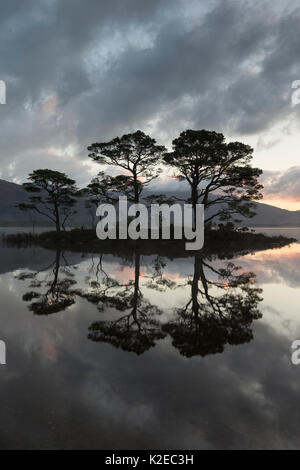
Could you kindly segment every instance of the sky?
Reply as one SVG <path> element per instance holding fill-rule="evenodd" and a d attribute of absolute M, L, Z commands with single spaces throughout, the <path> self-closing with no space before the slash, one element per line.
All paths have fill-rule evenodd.
<path fill-rule="evenodd" d="M 79 186 L 86 185 L 101 168 L 88 158 L 87 146 L 94 142 L 105 141 L 119 135 L 141 129 L 169 148 L 173 140 L 185 129 L 205 129 L 223 132 L 227 141 L 238 140 L 252 146 L 254 150 L 253 164 L 263 169 L 264 202 L 292 210 L 300 210 L 300 163 L 299 159 L 300 89 L 291 87 L 300 77 L 300 1 L 202 0 L 25 0 L 1 1 L 0 22 L 0 79 L 7 83 L 6 105 L 0 104 L 0 178 L 22 184 L 33 169 L 49 168 L 65 172 L 76 180 Z M 164 181 L 171 185 L 171 176 L 166 174 Z"/>

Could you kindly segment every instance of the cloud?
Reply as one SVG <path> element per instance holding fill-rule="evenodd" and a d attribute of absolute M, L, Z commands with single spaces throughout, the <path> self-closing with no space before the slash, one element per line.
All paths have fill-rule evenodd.
<path fill-rule="evenodd" d="M 300 166 L 294 166 L 282 172 L 276 171 L 268 171 L 264 172 L 262 179 L 262 183 L 264 184 L 264 195 L 269 198 L 273 198 L 284 199 L 295 202 L 300 201 Z"/>
<path fill-rule="evenodd" d="M 140 128 L 151 133 L 161 142 L 167 144 L 184 128 L 207 128 L 247 137 L 271 128 L 275 125 L 290 119 L 298 121 L 300 108 L 291 106 L 291 83 L 300 77 L 300 66 L 296 60 L 300 40 L 299 21 L 300 13 L 296 2 L 272 2 L 265 0 L 261 5 L 249 0 L 208 3 L 194 0 L 188 3 L 182 0 L 141 2 L 137 0 L 122 1 L 90 0 L 86 3 L 75 0 L 53 1 L 14 0 L 1 7 L 0 29 L 1 78 L 7 82 L 7 105 L 0 107 L 0 141 L 1 177 L 22 180 L 33 167 L 37 154 L 41 165 L 63 168 L 74 177 L 79 175 L 82 181 L 89 179 L 86 146 L 96 140 L 103 140 Z M 71 146 L 74 157 L 74 165 L 65 156 Z M 56 157 L 47 153 L 48 148 L 60 149 Z"/>

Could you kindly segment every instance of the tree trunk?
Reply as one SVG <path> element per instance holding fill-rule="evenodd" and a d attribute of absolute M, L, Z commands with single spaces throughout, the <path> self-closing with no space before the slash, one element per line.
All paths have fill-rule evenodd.
<path fill-rule="evenodd" d="M 192 282 L 191 287 L 192 307 L 192 310 L 194 315 L 197 320 L 199 316 L 199 303 L 198 298 L 199 284 L 198 286 L 200 275 L 201 263 L 202 261 L 199 256 L 196 255 L 194 259 L 194 273 Z"/>
<path fill-rule="evenodd" d="M 191 193 L 191 198 L 193 214 L 193 224 L 192 222 L 193 230 L 197 229 L 196 228 L 196 206 L 198 202 L 198 188 L 196 183 L 194 182 L 193 181 Z"/>
<path fill-rule="evenodd" d="M 140 267 L 140 254 L 136 252 L 135 255 L 135 272 L 134 285 L 134 289 L 132 307 L 132 313 L 133 317 L 138 324 L 137 313 L 138 303 L 140 291 L 139 290 Z"/>
<path fill-rule="evenodd" d="M 60 267 L 60 263 L 61 251 L 59 247 L 56 252 L 55 268 L 54 271 L 54 279 L 52 284 L 52 288 L 53 290 L 55 286 L 56 287 L 58 280 L 58 276 Z"/>
<path fill-rule="evenodd" d="M 55 204 L 55 210 L 56 230 L 59 235 L 61 232 L 60 216 L 57 204 Z"/>
<path fill-rule="evenodd" d="M 135 172 L 133 173 L 134 185 L 134 201 L 136 204 L 139 203 L 139 190 L 137 176 Z"/>

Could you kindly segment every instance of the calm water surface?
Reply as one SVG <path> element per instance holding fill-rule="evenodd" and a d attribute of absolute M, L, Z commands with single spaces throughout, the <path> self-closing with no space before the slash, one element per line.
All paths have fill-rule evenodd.
<path fill-rule="evenodd" d="M 0 281 L 1 309 L 0 338 L 7 343 L 7 366 L 0 366 L 0 448 L 82 448 L 125 449 L 154 448 L 160 449 L 193 448 L 300 448 L 300 368 L 291 364 L 291 341 L 300 338 L 300 243 L 295 243 L 282 249 L 266 250 L 227 260 L 192 257 L 169 259 L 165 257 L 134 254 L 126 257 L 115 254 L 93 255 L 51 251 L 40 248 L 1 248 Z M 279 232 L 300 239 L 300 229 Z"/>

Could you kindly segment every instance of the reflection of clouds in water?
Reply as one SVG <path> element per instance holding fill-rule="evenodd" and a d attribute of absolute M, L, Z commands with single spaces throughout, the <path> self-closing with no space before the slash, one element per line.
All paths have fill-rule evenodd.
<path fill-rule="evenodd" d="M 265 264 L 272 262 L 272 269 L 279 274 L 280 285 L 270 283 L 269 271 L 265 278 L 269 280 L 264 286 L 263 319 L 255 322 L 253 342 L 236 346 L 225 345 L 223 354 L 209 355 L 204 358 L 196 356 L 187 360 L 172 345 L 169 336 L 141 356 L 130 354 L 107 344 L 87 341 L 87 332 L 91 323 L 102 317 L 92 304 L 80 298 L 67 310 L 48 316 L 37 316 L 28 311 L 22 299 L 27 286 L 9 273 L 0 277 L 1 315 L 1 333 L 8 345 L 10 382 L 0 368 L 0 401 L 4 404 L 1 421 L 11 425 L 0 431 L 0 440 L 8 447 L 14 444 L 27 447 L 140 448 L 297 448 L 300 429 L 297 414 L 300 390 L 299 369 L 290 363 L 290 336 L 297 333 L 297 307 L 300 303 L 300 291 L 292 287 L 282 274 L 280 267 L 293 258 L 286 249 L 278 256 L 280 249 L 242 257 L 235 262 L 245 270 L 258 271 L 262 275 Z M 160 291 L 146 287 L 154 257 L 142 257 L 140 287 L 147 300 L 170 309 L 187 301 L 191 285 Z M 179 284 L 193 273 L 193 258 L 166 260 L 163 274 Z M 87 255 L 83 260 L 76 259 L 75 271 L 77 286 L 87 286 L 87 273 L 93 262 Z M 118 257 L 104 255 L 103 267 L 108 274 L 114 276 L 118 271 Z M 133 279 L 134 269 L 132 262 L 126 264 L 124 271 Z M 225 262 L 213 261 L 213 266 L 219 269 Z M 94 280 L 97 257 L 90 276 Z M 214 286 L 210 294 L 216 294 Z"/>
<path fill-rule="evenodd" d="M 271 325 L 278 333 L 289 337 L 291 341 L 300 335 L 300 323 L 299 325 L 300 313 L 299 309 L 300 301 L 300 243 L 293 243 L 295 244 L 278 249 L 265 250 L 237 258 L 235 261 L 245 269 L 254 272 L 257 276 L 258 284 L 263 287 L 263 293 L 264 301 L 261 307 L 263 315 L 262 321 Z"/>
<path fill-rule="evenodd" d="M 15 356 L 21 366 L 17 382 L 24 396 L 30 395 L 30 401 L 21 413 L 15 413 L 13 425 L 1 437 L 3 442 L 8 442 L 10 437 L 22 435 L 23 445 L 55 446 L 59 442 L 69 446 L 89 447 L 148 448 L 267 448 L 298 447 L 299 424 L 297 413 L 300 386 L 298 370 L 289 363 L 287 343 L 264 324 L 257 327 L 256 341 L 240 348 L 228 348 L 222 356 L 209 356 L 205 359 L 195 358 L 188 361 L 162 345 L 141 357 L 130 355 L 104 345 L 100 348 L 92 343 L 84 350 L 84 339 L 78 339 L 71 329 L 71 342 L 67 341 L 61 352 L 60 360 L 51 368 L 40 360 L 37 351 L 30 361 L 34 366 L 34 375 L 29 378 L 27 374 L 29 365 L 22 357 L 22 348 L 16 348 Z M 16 383 L 10 383 L 11 389 L 4 385 L 0 388 L 0 399 L 7 399 L 8 392 L 12 402 L 26 403 L 17 392 Z M 85 354 L 74 359 L 74 343 Z M 4 407 L 3 420 L 8 420 L 9 407 Z M 47 424 L 48 420 L 58 428 L 55 434 Z M 69 335 L 70 331 L 65 331 L 64 340 Z M 32 413 L 37 417 L 33 420 L 29 418 Z"/>
<path fill-rule="evenodd" d="M 262 321 L 272 326 L 272 328 L 278 332 L 278 334 L 287 336 L 292 341 L 300 336 L 300 314 L 299 310 L 300 300 L 300 289 L 292 288 L 283 284 L 268 284 L 263 286 L 263 290 L 264 302 L 262 303 L 261 310 L 263 314 Z"/>
<path fill-rule="evenodd" d="M 244 256 L 235 260 L 245 269 L 254 271 L 257 275 L 258 281 L 260 284 L 277 283 L 284 283 L 292 287 L 300 287 L 300 244 L 292 244 L 291 246 L 280 249 L 267 250 Z"/>

